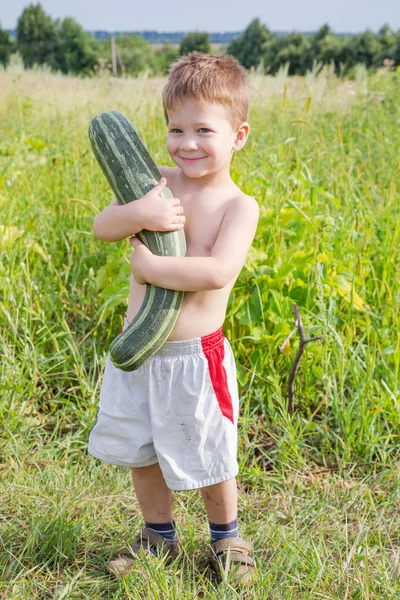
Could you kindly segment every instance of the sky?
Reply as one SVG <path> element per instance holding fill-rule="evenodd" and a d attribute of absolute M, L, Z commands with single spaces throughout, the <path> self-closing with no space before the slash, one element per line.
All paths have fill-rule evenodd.
<path fill-rule="evenodd" d="M 40 0 L 46 12 L 54 18 L 72 17 L 88 30 L 127 31 L 155 30 L 160 31 L 198 31 L 219 32 L 243 30 L 253 18 L 258 17 L 271 31 L 314 31 L 327 22 L 334 32 L 361 32 L 369 28 L 376 32 L 386 22 L 395 30 L 400 29 L 400 0 L 231 0 L 223 2 L 214 0 L 199 0 L 190 3 L 186 0 L 155 0 L 139 3 L 132 0 Z M 14 29 L 20 14 L 31 2 L 23 0 L 0 0 L 0 22 L 3 28 Z"/>

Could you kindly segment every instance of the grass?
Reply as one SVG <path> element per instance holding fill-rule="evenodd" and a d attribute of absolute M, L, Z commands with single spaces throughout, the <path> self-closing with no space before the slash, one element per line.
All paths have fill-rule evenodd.
<path fill-rule="evenodd" d="M 104 573 L 105 563 L 115 549 L 125 542 L 129 542 L 142 525 L 139 507 L 130 483 L 129 473 L 123 469 L 100 464 L 84 454 L 84 440 L 77 444 L 77 434 L 68 434 L 60 445 L 45 444 L 38 435 L 36 448 L 32 442 L 10 444 L 7 464 L 2 466 L 2 542 L 4 546 L 0 566 L 2 574 L 0 592 L 4 598 L 124 598 L 207 599 L 247 597 L 264 599 L 315 598 L 339 599 L 358 598 L 397 598 L 399 593 L 400 551 L 398 541 L 399 474 L 389 467 L 364 476 L 363 470 L 319 473 L 310 471 L 301 473 L 282 465 L 266 475 L 260 473 L 257 478 L 242 461 L 239 483 L 239 511 L 242 531 L 253 541 L 256 548 L 255 556 L 261 567 L 261 580 L 244 594 L 236 592 L 228 583 L 217 585 L 206 560 L 208 553 L 208 525 L 198 492 L 182 492 L 174 496 L 174 511 L 183 548 L 182 556 L 176 563 L 167 566 L 157 559 L 141 562 L 132 574 L 122 580 L 114 580 Z"/>
<path fill-rule="evenodd" d="M 0 597 L 9 599 L 160 598 L 285 598 L 400 599 L 399 456 L 400 279 L 399 158 L 400 143 L 399 74 L 380 72 L 370 77 L 359 67 L 355 81 L 340 81 L 329 70 L 299 78 L 253 76 L 252 132 L 247 147 L 233 159 L 232 176 L 239 186 L 260 201 L 261 220 L 253 247 L 231 296 L 224 331 L 231 341 L 237 361 L 241 401 L 239 441 L 239 510 L 241 535 L 254 542 L 261 580 L 247 591 L 238 593 L 226 582 L 218 586 L 207 564 L 208 540 L 207 520 L 198 492 L 175 493 L 175 513 L 183 546 L 182 558 L 168 567 L 157 559 L 141 562 L 130 576 L 119 581 L 105 575 L 104 564 L 117 546 L 131 540 L 143 523 L 128 471 L 100 463 L 86 454 L 87 438 L 94 419 L 108 345 L 120 330 L 127 299 L 129 269 L 127 245 L 99 243 L 91 232 L 93 217 L 113 197 L 90 150 L 86 131 L 91 117 L 108 108 L 119 109 L 135 123 L 157 164 L 170 164 L 164 143 L 165 127 L 158 99 L 164 80 L 83 80 L 47 74 L 11 71 L 0 73 L 0 398 L 1 439 L 0 444 L 0 543 Z M 308 345 L 296 381 L 296 414 L 287 416 L 286 382 L 298 341 L 294 337 L 285 354 L 278 349 L 293 327 L 292 302 L 298 303 L 308 335 L 322 335 L 322 341 Z"/>

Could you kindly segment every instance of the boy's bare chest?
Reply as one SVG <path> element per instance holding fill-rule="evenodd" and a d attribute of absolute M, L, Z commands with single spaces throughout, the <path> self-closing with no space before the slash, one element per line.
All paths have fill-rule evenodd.
<path fill-rule="evenodd" d="M 186 241 L 187 251 L 186 256 L 210 256 L 214 245 L 218 235 L 225 211 L 225 205 L 217 207 L 199 207 L 192 204 L 181 199 L 181 205 L 183 206 L 186 219 L 184 230 Z"/>

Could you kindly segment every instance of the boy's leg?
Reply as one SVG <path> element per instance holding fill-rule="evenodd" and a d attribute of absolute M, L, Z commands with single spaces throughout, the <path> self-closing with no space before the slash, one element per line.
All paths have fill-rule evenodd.
<path fill-rule="evenodd" d="M 108 563 L 108 570 L 117 575 L 123 574 L 131 569 L 142 547 L 146 545 L 152 554 L 159 555 L 159 551 L 166 552 L 172 558 L 178 555 L 179 549 L 176 536 L 175 525 L 172 515 L 172 491 L 167 487 L 158 463 L 146 467 L 132 468 L 132 477 L 135 490 L 145 522 L 145 527 L 131 546 L 123 550 Z"/>
<path fill-rule="evenodd" d="M 202 488 L 200 490 L 207 513 L 209 521 L 213 523 L 222 524 L 231 522 L 237 519 L 237 493 L 236 478 L 220 483 Z"/>
<path fill-rule="evenodd" d="M 132 477 L 135 490 L 141 509 L 146 528 L 150 529 L 171 543 L 177 543 L 176 524 L 172 512 L 172 491 L 167 486 L 158 462 L 150 466 L 132 469 Z"/>
<path fill-rule="evenodd" d="M 225 571 L 228 556 L 230 561 L 229 570 L 232 566 L 234 582 L 240 585 L 246 585 L 251 583 L 256 575 L 256 569 L 254 560 L 251 556 L 252 544 L 242 539 L 239 535 L 237 512 L 237 493 L 236 478 L 214 485 L 205 487 L 200 489 L 204 504 L 208 515 L 212 546 L 214 554 L 213 563 L 217 569 L 222 566 Z"/>
<path fill-rule="evenodd" d="M 173 517 L 172 512 L 172 491 L 166 485 L 159 463 L 157 463 L 146 467 L 132 468 L 132 477 L 135 490 L 145 522 L 153 523 L 163 523 L 172 521 Z"/>

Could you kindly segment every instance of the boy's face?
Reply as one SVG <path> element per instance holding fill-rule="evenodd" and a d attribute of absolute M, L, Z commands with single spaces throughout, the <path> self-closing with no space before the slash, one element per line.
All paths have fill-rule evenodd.
<path fill-rule="evenodd" d="M 242 123 L 236 130 L 232 125 L 226 108 L 222 104 L 204 102 L 198 103 L 190 97 L 185 97 L 182 102 L 178 102 L 172 109 L 168 110 L 169 121 L 168 125 L 167 148 L 172 160 L 188 178 L 198 178 L 217 173 L 229 168 L 233 152 L 243 147 L 249 132 L 249 127 L 247 123 Z"/>

